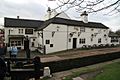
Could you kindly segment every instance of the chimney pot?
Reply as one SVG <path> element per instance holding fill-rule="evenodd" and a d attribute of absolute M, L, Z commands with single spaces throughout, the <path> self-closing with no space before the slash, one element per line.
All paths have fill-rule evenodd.
<path fill-rule="evenodd" d="M 85 11 L 80 15 L 82 19 L 82 20 L 84 23 L 88 23 L 88 15 L 86 11 Z"/>
<path fill-rule="evenodd" d="M 19 16 L 17 16 L 17 19 L 19 19 Z"/>

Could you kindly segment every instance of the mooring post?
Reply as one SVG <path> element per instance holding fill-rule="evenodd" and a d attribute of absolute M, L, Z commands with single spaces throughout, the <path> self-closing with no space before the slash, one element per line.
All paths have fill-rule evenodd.
<path fill-rule="evenodd" d="M 50 68 L 48 67 L 44 67 L 44 75 L 43 73 L 44 77 L 51 77 L 50 70 Z"/>
<path fill-rule="evenodd" d="M 7 71 L 10 76 L 10 61 L 8 59 L 7 64 Z"/>
<path fill-rule="evenodd" d="M 41 61 L 39 56 L 36 56 L 33 60 L 35 72 L 34 71 L 35 80 L 36 80 L 40 79 L 40 75 L 41 75 L 40 71 L 41 67 Z"/>

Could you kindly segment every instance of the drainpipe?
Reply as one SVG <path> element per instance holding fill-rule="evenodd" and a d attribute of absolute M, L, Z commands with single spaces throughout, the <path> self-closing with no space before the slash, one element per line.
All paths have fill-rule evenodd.
<path fill-rule="evenodd" d="M 44 40 L 43 31 L 42 29 L 42 40 L 43 50 L 43 54 L 46 54 L 46 48 L 44 44 Z"/>
<path fill-rule="evenodd" d="M 69 39 L 68 34 L 68 24 L 67 27 L 67 44 L 66 45 L 68 51 L 68 37 Z"/>

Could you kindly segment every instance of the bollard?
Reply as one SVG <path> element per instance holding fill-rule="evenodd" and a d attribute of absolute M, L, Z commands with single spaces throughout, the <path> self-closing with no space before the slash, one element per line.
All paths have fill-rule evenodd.
<path fill-rule="evenodd" d="M 41 57 L 37 56 L 33 59 L 34 68 L 35 70 L 34 77 L 35 75 L 35 80 L 38 80 L 40 78 L 41 72 L 40 74 L 41 64 L 40 58 Z"/>
<path fill-rule="evenodd" d="M 10 68 L 11 70 L 10 65 L 10 61 L 8 59 L 7 64 L 7 74 L 8 72 L 7 76 L 10 76 Z"/>
<path fill-rule="evenodd" d="M 46 77 L 51 77 L 50 72 L 50 68 L 48 67 L 44 67 L 44 72 L 43 76 Z"/>

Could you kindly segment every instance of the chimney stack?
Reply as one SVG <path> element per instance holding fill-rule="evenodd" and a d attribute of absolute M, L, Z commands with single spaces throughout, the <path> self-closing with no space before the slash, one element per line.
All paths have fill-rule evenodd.
<path fill-rule="evenodd" d="M 49 6 L 47 11 L 48 13 L 48 19 L 52 18 L 51 17 L 51 12 L 52 12 L 50 7 Z"/>
<path fill-rule="evenodd" d="M 17 19 L 19 19 L 19 16 L 17 16 Z"/>
<path fill-rule="evenodd" d="M 82 19 L 82 20 L 84 23 L 88 23 L 88 15 L 86 11 L 85 11 L 80 15 Z"/>

